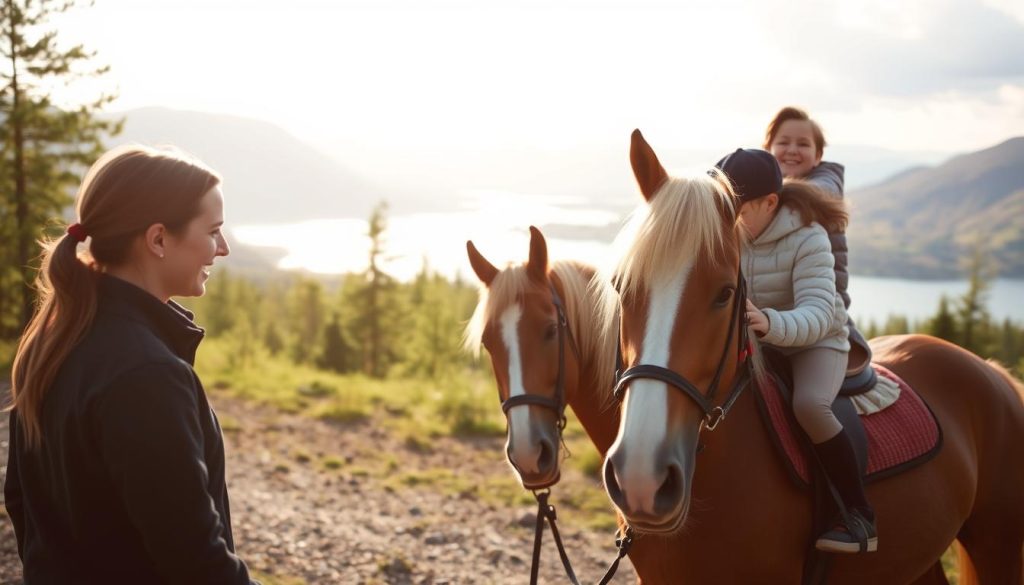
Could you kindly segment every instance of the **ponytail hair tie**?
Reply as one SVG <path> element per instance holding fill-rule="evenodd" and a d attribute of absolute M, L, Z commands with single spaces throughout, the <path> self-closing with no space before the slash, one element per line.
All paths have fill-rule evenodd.
<path fill-rule="evenodd" d="M 74 223 L 67 228 L 67 233 L 79 243 L 84 242 L 88 235 L 83 225 L 79 223 Z"/>

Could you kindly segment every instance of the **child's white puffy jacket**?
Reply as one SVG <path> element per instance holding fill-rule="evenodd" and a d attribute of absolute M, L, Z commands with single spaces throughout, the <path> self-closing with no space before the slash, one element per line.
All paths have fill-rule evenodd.
<path fill-rule="evenodd" d="M 769 320 L 769 331 L 759 340 L 783 349 L 786 354 L 810 347 L 825 347 L 843 351 L 849 351 L 847 316 L 844 303 L 836 289 L 833 255 L 826 230 L 816 222 L 804 226 L 799 212 L 783 205 L 761 235 L 743 249 L 743 271 L 748 284 L 748 295 L 753 304 L 763 311 Z"/>

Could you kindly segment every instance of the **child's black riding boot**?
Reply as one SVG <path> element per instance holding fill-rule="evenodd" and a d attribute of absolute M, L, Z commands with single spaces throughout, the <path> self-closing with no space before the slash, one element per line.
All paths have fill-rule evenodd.
<path fill-rule="evenodd" d="M 824 468 L 826 473 L 838 492 L 848 511 L 845 517 L 841 514 L 833 526 L 816 540 L 816 548 L 822 551 L 844 553 L 873 552 L 877 550 L 877 534 L 874 523 L 874 513 L 865 496 L 863 481 L 853 447 L 844 429 L 832 438 L 822 443 L 814 445 L 814 449 Z"/>

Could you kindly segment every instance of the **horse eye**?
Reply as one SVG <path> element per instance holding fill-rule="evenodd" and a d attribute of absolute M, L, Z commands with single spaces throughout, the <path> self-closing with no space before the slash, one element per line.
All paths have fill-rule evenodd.
<path fill-rule="evenodd" d="M 558 328 L 556 323 L 550 323 L 546 328 L 544 333 L 544 337 L 545 341 L 549 341 L 554 339 L 557 335 Z"/>
<path fill-rule="evenodd" d="M 718 295 L 715 300 L 715 305 L 721 307 L 725 306 L 731 299 L 735 289 L 731 286 L 723 289 Z"/>

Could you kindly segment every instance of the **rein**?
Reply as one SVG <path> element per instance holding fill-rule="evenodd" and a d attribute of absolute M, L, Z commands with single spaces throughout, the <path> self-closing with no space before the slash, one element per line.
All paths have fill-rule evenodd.
<path fill-rule="evenodd" d="M 510 409 L 517 406 L 534 405 L 548 408 L 556 413 L 559 438 L 559 443 L 563 442 L 562 435 L 566 424 L 565 371 L 565 347 L 567 339 L 578 363 L 580 359 L 579 350 L 568 324 L 563 302 L 552 283 L 551 287 L 552 301 L 557 312 L 558 346 L 558 371 L 554 398 L 528 394 L 512 396 L 502 402 L 501 407 L 507 418 Z M 552 533 L 564 570 L 572 585 L 580 585 L 567 554 L 557 526 L 557 513 L 554 506 L 549 503 L 550 489 L 558 480 L 558 476 L 546 485 L 536 487 L 532 492 L 538 504 L 535 526 L 535 536 L 532 556 L 530 585 L 538 584 L 542 540 L 546 521 Z M 598 585 L 607 585 L 616 573 L 621 560 L 628 552 L 633 542 L 633 531 L 628 525 L 624 530 L 617 534 L 615 542 L 617 554 Z"/>

